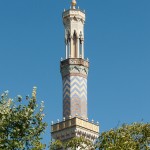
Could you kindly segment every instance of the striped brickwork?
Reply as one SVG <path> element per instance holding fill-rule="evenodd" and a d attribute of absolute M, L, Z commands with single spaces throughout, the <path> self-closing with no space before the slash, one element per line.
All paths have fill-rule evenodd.
<path fill-rule="evenodd" d="M 87 79 L 83 77 L 77 76 L 65 76 L 67 77 L 63 78 L 63 115 L 66 119 L 67 118 L 70 116 L 75 117 L 77 115 L 85 119 L 87 118 Z"/>

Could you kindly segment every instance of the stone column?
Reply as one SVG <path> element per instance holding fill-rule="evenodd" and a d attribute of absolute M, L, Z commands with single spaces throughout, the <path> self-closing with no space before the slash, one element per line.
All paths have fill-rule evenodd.
<path fill-rule="evenodd" d="M 82 59 L 84 59 L 84 41 L 82 39 Z"/>
<path fill-rule="evenodd" d="M 65 43 L 66 49 L 66 60 L 68 57 L 68 43 L 66 39 Z"/>
<path fill-rule="evenodd" d="M 77 54 L 77 58 L 80 58 L 80 39 L 78 37 L 78 41 L 77 52 L 78 50 Z"/>

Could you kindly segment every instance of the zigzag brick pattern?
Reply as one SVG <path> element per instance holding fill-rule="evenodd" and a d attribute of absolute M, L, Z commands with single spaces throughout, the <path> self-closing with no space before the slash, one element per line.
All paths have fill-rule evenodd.
<path fill-rule="evenodd" d="M 87 79 L 82 77 L 76 76 L 68 76 L 63 79 L 63 115 L 66 119 L 67 118 L 71 115 L 73 117 L 75 117 L 77 115 L 85 119 L 87 118 Z"/>

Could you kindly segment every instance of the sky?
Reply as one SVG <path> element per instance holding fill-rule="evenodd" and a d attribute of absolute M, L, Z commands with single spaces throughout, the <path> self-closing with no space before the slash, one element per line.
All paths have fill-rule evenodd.
<path fill-rule="evenodd" d="M 150 0 L 143 0 L 97 0 L 93 1 L 87 0 L 77 0 L 78 6 L 86 12 L 85 35 L 85 58 L 89 58 L 90 62 L 90 67 L 88 79 L 88 112 L 89 120 L 93 119 L 100 122 L 100 132 L 106 131 L 124 123 L 141 122 L 150 122 L 150 18 Z M 64 9 L 69 9 L 70 5 L 70 0 L 0 0 L 0 67 L 1 71 L 0 76 L 0 93 L 6 90 L 10 90 L 9 94 L 12 98 L 19 94 L 23 96 L 31 95 L 33 85 L 38 87 L 37 93 L 38 103 L 43 100 L 45 101 L 45 121 L 49 124 L 44 137 L 44 142 L 48 144 L 50 140 L 50 127 L 51 121 L 55 122 L 62 119 L 62 82 L 59 65 L 61 57 L 65 57 L 64 28 L 62 22 L 62 13 Z"/>

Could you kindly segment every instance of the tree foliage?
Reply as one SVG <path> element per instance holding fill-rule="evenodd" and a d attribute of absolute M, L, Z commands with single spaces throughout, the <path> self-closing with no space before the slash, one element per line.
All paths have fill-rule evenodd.
<path fill-rule="evenodd" d="M 50 146 L 50 150 L 58 150 L 63 148 L 64 146 L 62 141 L 58 140 L 57 140 L 53 142 L 51 142 Z"/>
<path fill-rule="evenodd" d="M 44 145 L 41 141 L 41 135 L 44 131 L 46 127 L 46 124 L 47 123 L 43 122 L 44 113 L 43 115 L 43 106 L 44 108 L 43 102 L 41 102 L 41 106 L 38 108 L 36 100 L 36 87 L 33 87 L 32 97 L 26 96 L 26 102 L 23 102 L 28 104 L 22 104 L 22 98 L 19 94 L 18 97 L 14 100 L 8 97 L 8 91 L 4 92 L 1 96 L 0 103 L 0 149 L 9 150 L 41 150 L 45 148 L 45 143 Z"/>
<path fill-rule="evenodd" d="M 110 131 L 104 132 L 101 134 L 96 144 L 96 147 L 100 150 L 150 150 L 150 125 L 149 123 L 145 124 L 141 123 L 134 123 L 130 125 L 127 125 L 125 124 L 120 127 L 116 129 L 111 129 Z"/>
<path fill-rule="evenodd" d="M 50 150 L 66 149 L 77 150 L 75 149 L 84 150 L 82 149 L 87 150 L 94 150 L 94 146 L 92 142 L 88 140 L 83 137 L 77 137 L 73 138 L 65 142 L 59 141 L 61 140 L 56 140 L 56 141 L 51 143 Z"/>

